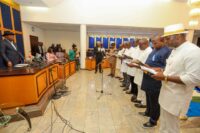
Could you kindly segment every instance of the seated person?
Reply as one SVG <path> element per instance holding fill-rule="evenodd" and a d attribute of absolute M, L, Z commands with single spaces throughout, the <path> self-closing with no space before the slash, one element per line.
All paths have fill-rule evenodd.
<path fill-rule="evenodd" d="M 56 52 L 56 56 L 60 61 L 65 59 L 65 55 L 63 51 L 62 53 L 62 48 L 59 47 L 58 50 L 58 52 Z"/>
<path fill-rule="evenodd" d="M 88 49 L 86 55 L 88 57 L 94 57 L 94 51 L 90 49 Z"/>
<path fill-rule="evenodd" d="M 51 62 L 57 60 L 58 59 L 54 53 L 52 48 L 50 47 L 49 46 L 47 53 L 46 54 L 47 62 Z"/>

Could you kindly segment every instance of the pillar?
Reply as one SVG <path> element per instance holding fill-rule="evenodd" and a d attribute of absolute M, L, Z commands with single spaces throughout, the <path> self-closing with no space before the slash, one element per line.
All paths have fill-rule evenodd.
<path fill-rule="evenodd" d="M 80 27 L 80 51 L 81 55 L 80 59 L 81 65 L 81 69 L 85 69 L 85 64 L 86 54 L 87 44 L 86 46 L 87 40 L 87 29 L 85 24 L 81 24 Z"/>

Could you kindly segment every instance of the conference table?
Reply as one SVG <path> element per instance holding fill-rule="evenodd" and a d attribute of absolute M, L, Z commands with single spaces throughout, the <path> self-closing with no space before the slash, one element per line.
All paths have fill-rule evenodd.
<path fill-rule="evenodd" d="M 11 69 L 0 69 L 0 107 L 1 109 L 12 108 L 19 106 L 27 106 L 35 104 L 37 104 L 44 95 L 48 90 L 50 88 L 60 80 L 58 79 L 65 79 L 77 71 L 76 70 L 75 68 L 76 64 L 73 60 L 72 62 L 60 62 L 46 63 L 40 66 L 34 67 L 13 68 Z"/>

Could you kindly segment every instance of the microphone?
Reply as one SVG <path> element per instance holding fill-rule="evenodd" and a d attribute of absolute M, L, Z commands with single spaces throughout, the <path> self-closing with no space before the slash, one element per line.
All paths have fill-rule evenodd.
<path fill-rule="evenodd" d="M 29 126 L 28 131 L 30 131 L 32 127 L 31 121 L 29 116 L 26 111 L 25 111 L 21 108 L 17 107 L 16 109 L 16 113 L 20 115 L 20 116 L 26 120 Z"/>

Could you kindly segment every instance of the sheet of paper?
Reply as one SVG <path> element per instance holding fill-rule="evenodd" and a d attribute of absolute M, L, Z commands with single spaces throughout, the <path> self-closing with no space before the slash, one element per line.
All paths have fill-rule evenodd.
<path fill-rule="evenodd" d="M 123 62 L 127 64 L 130 64 L 132 62 L 129 60 L 124 60 Z"/>
<path fill-rule="evenodd" d="M 141 69 L 148 72 L 152 74 L 157 74 L 157 73 L 154 69 L 148 68 L 144 66 L 141 66 Z"/>
<path fill-rule="evenodd" d="M 17 64 L 13 67 L 24 67 L 28 66 L 28 64 Z"/>

